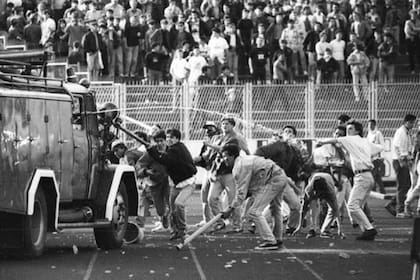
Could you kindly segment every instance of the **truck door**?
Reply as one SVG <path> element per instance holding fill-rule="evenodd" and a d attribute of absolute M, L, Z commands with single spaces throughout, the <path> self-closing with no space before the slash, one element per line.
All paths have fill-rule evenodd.
<path fill-rule="evenodd" d="M 9 208 L 13 206 L 9 203 L 14 200 L 14 196 L 17 192 L 15 190 L 18 186 L 18 170 L 15 164 L 17 161 L 16 128 L 15 124 L 16 120 L 15 118 L 14 99 L 9 97 L 0 97 L 0 129 L 1 134 L 0 141 L 0 175 L 0 208 Z M 19 208 L 24 209 L 24 205 L 15 205 Z"/>
<path fill-rule="evenodd" d="M 69 197 L 69 199 L 74 199 L 74 195 L 72 187 L 73 169 L 73 157 L 74 147 L 72 127 L 72 102 L 59 102 L 59 109 L 60 113 L 59 115 L 60 133 L 60 137 L 58 141 L 60 148 L 61 175 L 61 182 L 60 191 L 62 188 Z"/>
<path fill-rule="evenodd" d="M 72 125 L 74 145 L 74 158 L 72 178 L 73 199 L 87 199 L 90 174 L 91 171 L 90 166 L 90 154 L 88 145 L 87 130 L 86 115 L 81 113 L 86 111 L 82 96 L 75 94 L 73 97 L 73 108 Z"/>
<path fill-rule="evenodd" d="M 71 201 L 73 196 L 70 179 L 71 180 L 73 153 L 73 146 L 71 120 L 71 102 L 63 100 L 46 100 L 46 115 L 48 116 L 47 133 L 47 146 L 48 144 L 46 160 L 47 165 L 55 171 L 56 178 L 59 183 L 60 195 L 60 201 Z"/>

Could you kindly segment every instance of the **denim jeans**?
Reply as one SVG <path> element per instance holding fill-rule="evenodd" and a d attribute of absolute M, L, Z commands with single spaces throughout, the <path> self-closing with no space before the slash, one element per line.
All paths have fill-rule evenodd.
<path fill-rule="evenodd" d="M 235 197 L 236 192 L 235 185 L 232 174 L 219 175 L 214 182 L 211 182 L 208 197 L 208 203 L 211 211 L 214 216 L 221 212 L 222 210 L 220 198 L 223 190 L 226 190 L 228 199 L 228 204 L 230 205 Z M 232 221 L 234 226 L 240 227 L 240 218 L 241 214 L 239 209 L 235 209 L 232 217 Z M 223 221 L 219 219 L 220 223 Z"/>
<path fill-rule="evenodd" d="M 286 176 L 281 174 L 273 174 L 271 178 L 267 181 L 265 185 L 261 186 L 258 191 L 252 194 L 253 202 L 248 212 L 248 216 L 253 220 L 262 239 L 265 241 L 274 243 L 277 240 L 282 240 L 282 226 L 281 203 L 285 187 L 289 184 Z M 274 222 L 274 228 L 272 232 L 266 219 L 263 214 L 264 209 L 269 205 L 270 205 Z"/>
<path fill-rule="evenodd" d="M 192 194 L 195 188 L 195 184 L 185 186 L 184 188 L 175 188 L 174 185 L 171 189 L 170 197 L 171 213 L 171 227 L 174 232 L 185 233 L 186 223 L 185 206 Z"/>
<path fill-rule="evenodd" d="M 401 166 L 399 161 L 397 160 L 393 160 L 392 164 L 396 175 L 397 193 L 395 198 L 396 206 L 396 213 L 400 213 L 404 211 L 404 202 L 406 198 L 407 193 L 411 186 L 410 170 L 408 166 Z"/>

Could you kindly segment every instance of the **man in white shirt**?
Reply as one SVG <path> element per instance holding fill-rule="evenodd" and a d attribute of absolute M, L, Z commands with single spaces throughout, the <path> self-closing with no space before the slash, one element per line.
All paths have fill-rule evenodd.
<path fill-rule="evenodd" d="M 215 75 L 216 77 L 220 74 L 221 70 L 221 68 L 225 62 L 226 58 L 227 51 L 229 48 L 229 46 L 227 42 L 220 34 L 220 30 L 219 28 L 215 28 L 212 30 L 212 34 L 210 39 L 208 43 L 209 57 L 213 60 L 215 67 Z"/>
<path fill-rule="evenodd" d="M 342 81 L 345 77 L 345 59 L 344 55 L 346 44 L 344 40 L 342 39 L 343 37 L 343 33 L 340 29 L 339 31 L 337 31 L 335 35 L 335 39 L 330 42 L 330 46 L 332 53 L 332 57 L 338 62 L 339 66 L 338 79 Z"/>
<path fill-rule="evenodd" d="M 362 234 L 356 238 L 356 240 L 373 241 L 377 235 L 377 231 L 370 222 L 363 209 L 370 192 L 374 185 L 374 179 L 372 173 L 373 165 L 371 161 L 371 156 L 382 151 L 383 147 L 369 142 L 366 138 L 362 138 L 363 128 L 362 124 L 356 121 L 349 121 L 346 126 L 347 134 L 345 137 L 333 138 L 319 141 L 317 145 L 332 144 L 340 143 L 349 155 L 351 164 L 354 174 L 354 184 L 349 196 L 348 207 L 349 213 L 353 221 L 357 223 L 362 231 Z"/>
<path fill-rule="evenodd" d="M 40 45 L 45 46 L 47 42 L 53 42 L 53 35 L 56 30 L 56 24 L 54 20 L 50 17 L 50 12 L 47 10 L 45 10 L 43 16 L 41 23 L 41 38 Z"/>
<path fill-rule="evenodd" d="M 384 183 L 383 185 L 382 177 L 385 171 L 384 159 L 380 153 L 372 156 L 372 162 L 374 166 L 372 171 L 376 185 L 379 187 L 379 192 L 384 194 L 385 192 Z M 382 145 L 384 148 L 384 138 L 382 133 L 377 128 L 377 121 L 371 118 L 368 122 L 368 132 L 366 137 L 368 141 L 374 144 Z M 377 189 L 375 185 L 374 190 Z"/>
<path fill-rule="evenodd" d="M 189 71 L 188 80 L 189 84 L 193 86 L 197 84 L 199 76 L 200 76 L 202 72 L 202 68 L 207 65 L 207 61 L 206 60 L 200 53 L 199 49 L 198 44 L 194 46 L 193 50 L 192 55 L 188 60 L 186 67 Z"/>
<path fill-rule="evenodd" d="M 392 163 L 396 176 L 397 193 L 393 200 L 385 207 L 391 214 L 395 211 L 398 218 L 404 218 L 404 203 L 407 193 L 411 186 L 410 170 L 412 163 L 412 157 L 413 145 L 410 133 L 416 122 L 416 116 L 410 114 L 406 114 L 403 125 L 399 128 L 395 132 L 392 144 L 392 153 L 393 161 Z M 395 210 L 393 210 L 394 206 Z"/>

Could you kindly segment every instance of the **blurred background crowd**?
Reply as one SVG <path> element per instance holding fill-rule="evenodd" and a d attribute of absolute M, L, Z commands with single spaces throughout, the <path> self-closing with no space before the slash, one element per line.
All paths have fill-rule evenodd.
<path fill-rule="evenodd" d="M 5 36 L 8 44 L 25 44 L 27 49 L 44 48 L 54 52 L 54 58 L 58 61 L 65 61 L 77 67 L 87 67 L 92 79 L 110 79 L 131 77 L 156 82 L 167 80 L 191 83 L 220 81 L 224 83 L 233 83 L 241 80 L 251 80 L 263 83 L 267 82 L 290 83 L 300 79 L 314 79 L 326 81 L 343 81 L 350 79 L 392 81 L 395 76 L 395 66 L 405 57 L 404 68 L 409 75 L 415 75 L 420 59 L 420 23 L 416 4 L 405 0 L 268 0 L 262 1 L 246 0 L 51 0 L 46 2 L 37 0 L 0 0 L 0 33 Z"/>

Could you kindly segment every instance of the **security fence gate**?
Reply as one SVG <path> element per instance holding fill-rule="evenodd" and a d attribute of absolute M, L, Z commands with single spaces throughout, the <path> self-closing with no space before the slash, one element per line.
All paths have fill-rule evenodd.
<path fill-rule="evenodd" d="M 417 114 L 420 107 L 419 83 L 411 83 L 379 84 L 375 82 L 366 86 L 355 88 L 350 84 L 326 84 L 316 85 L 312 82 L 307 83 L 279 85 L 270 84 L 258 85 L 248 83 L 239 85 L 208 85 L 192 86 L 186 85 L 94 84 L 92 88 L 96 93 L 98 103 L 115 102 L 121 111 L 120 115 L 125 119 L 125 126 L 132 131 L 137 130 L 146 130 L 156 123 L 165 128 L 174 127 L 180 129 L 185 140 L 196 140 L 204 138 L 204 132 L 201 128 L 206 121 L 219 121 L 226 113 L 237 119 L 238 127 L 248 139 L 262 139 L 271 137 L 272 133 L 279 130 L 285 125 L 290 124 L 297 128 L 299 137 L 311 138 L 318 137 L 330 137 L 337 123 L 337 117 L 344 113 L 364 123 L 371 118 L 377 119 L 379 127 L 386 137 L 391 137 L 395 131 L 401 124 L 405 114 L 410 113 Z M 355 100 L 354 90 L 359 90 L 360 101 Z"/>

